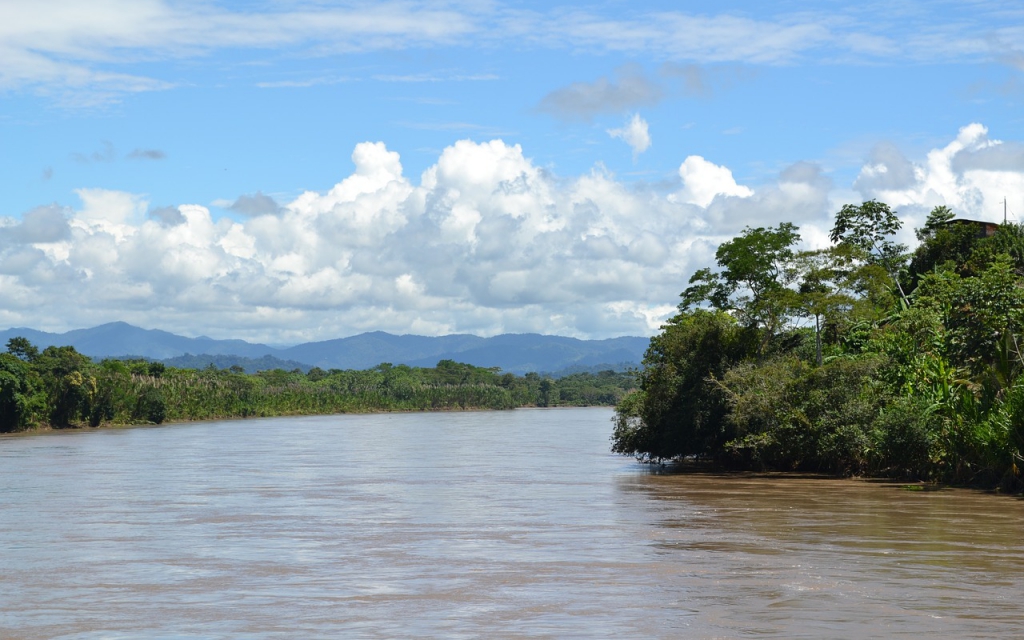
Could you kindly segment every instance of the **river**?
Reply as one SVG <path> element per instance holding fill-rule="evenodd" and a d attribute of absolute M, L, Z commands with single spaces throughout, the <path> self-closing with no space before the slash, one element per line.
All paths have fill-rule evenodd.
<path fill-rule="evenodd" d="M 357 638 L 1018 638 L 1024 635 L 1024 501 L 962 490 L 910 491 L 898 484 L 809 478 L 664 474 L 608 452 L 611 412 L 606 409 L 519 410 L 504 412 L 428 413 L 274 418 L 0 438 L 0 638 L 14 639 Z"/>

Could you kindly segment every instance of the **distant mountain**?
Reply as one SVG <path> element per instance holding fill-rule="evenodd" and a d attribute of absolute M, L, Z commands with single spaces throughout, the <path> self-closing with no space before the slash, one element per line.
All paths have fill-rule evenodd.
<path fill-rule="evenodd" d="M 395 364 L 411 364 L 415 362 L 429 361 L 429 365 L 419 364 L 415 366 L 433 366 L 441 359 L 456 359 L 451 354 L 460 353 L 485 343 L 488 339 L 475 336 L 458 334 L 438 337 L 430 337 L 411 335 L 395 335 L 382 332 L 370 332 L 346 338 L 301 344 L 281 351 L 280 357 L 306 362 L 324 369 L 367 369 L 383 362 Z"/>
<path fill-rule="evenodd" d="M 462 334 L 434 337 L 373 332 L 340 339 L 307 343 L 287 348 L 279 348 L 237 340 L 216 340 L 209 338 L 189 338 L 159 330 L 145 330 L 120 321 L 60 334 L 48 333 L 26 328 L 17 328 L 0 331 L 0 346 L 12 337 L 22 336 L 41 348 L 54 345 L 71 345 L 83 354 L 97 358 L 132 355 L 164 361 L 173 366 L 182 366 L 177 359 L 188 355 L 188 362 L 220 365 L 231 356 L 239 359 L 230 362 L 248 369 L 255 367 L 293 369 L 317 366 L 326 369 L 367 369 L 384 362 L 414 366 L 433 367 L 439 360 L 449 359 L 484 367 L 497 367 L 512 373 L 552 372 L 570 368 L 585 369 L 610 363 L 639 365 L 650 340 L 640 337 L 624 337 L 602 340 L 581 340 L 573 338 L 535 334 L 505 334 L 488 338 Z"/>
<path fill-rule="evenodd" d="M 0 344 L 5 344 L 10 337 L 23 336 L 38 347 L 70 345 L 83 354 L 95 357 L 110 357 L 134 355 L 155 359 L 165 359 L 189 353 L 199 353 L 215 355 L 234 355 L 255 358 L 274 353 L 276 349 L 260 344 L 254 344 L 239 340 L 215 340 L 208 338 L 188 338 L 160 330 L 147 330 L 122 322 L 113 322 L 86 329 L 73 330 L 62 334 L 42 332 L 23 328 L 16 328 L 0 331 Z"/>
<path fill-rule="evenodd" d="M 586 367 L 599 364 L 625 362 L 639 363 L 649 343 L 647 338 L 631 337 L 603 340 L 581 340 L 573 338 L 535 334 L 505 334 L 485 339 L 478 345 L 446 357 L 477 366 L 499 366 L 505 371 L 516 373 L 557 371 L 575 365 Z M 434 366 L 436 359 L 432 363 L 430 358 L 422 358 L 406 362 L 413 366 Z"/>

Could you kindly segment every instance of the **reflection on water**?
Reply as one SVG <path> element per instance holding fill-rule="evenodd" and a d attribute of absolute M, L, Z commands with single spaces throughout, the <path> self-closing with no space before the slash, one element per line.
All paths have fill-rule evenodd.
<path fill-rule="evenodd" d="M 896 485 L 805 478 L 650 474 L 630 460 L 608 454 L 609 410 L 583 409 L 267 419 L 0 439 L 0 637 L 6 638 L 599 637 L 694 637 L 875 638 L 929 634 L 934 637 L 1019 638 L 1024 580 L 1023 504 L 1017 499 L 959 491 L 909 492 Z"/>

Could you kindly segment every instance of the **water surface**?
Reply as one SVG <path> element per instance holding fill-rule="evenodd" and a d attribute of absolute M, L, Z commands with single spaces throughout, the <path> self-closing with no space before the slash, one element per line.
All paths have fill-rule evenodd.
<path fill-rule="evenodd" d="M 934 638 L 1015 638 L 1024 635 L 1024 505 L 1019 499 L 959 491 L 910 492 L 897 485 L 807 478 L 653 474 L 629 459 L 608 454 L 609 409 L 560 409 L 499 412 L 307 417 L 202 423 L 0 439 L 0 636 L 6 639 L 443 637 L 628 638 L 869 638 L 929 635 Z"/>

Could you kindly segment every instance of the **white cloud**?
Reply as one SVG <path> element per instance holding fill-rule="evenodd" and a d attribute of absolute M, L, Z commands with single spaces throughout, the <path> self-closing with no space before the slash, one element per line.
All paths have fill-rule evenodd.
<path fill-rule="evenodd" d="M 670 59 L 704 62 L 744 62 L 773 64 L 791 60 L 802 52 L 827 44 L 833 37 L 825 21 L 762 21 L 730 15 L 693 15 L 680 12 L 653 12 L 634 19 L 617 19 L 575 11 L 542 30 L 551 38 L 563 40 L 578 46 L 590 46 L 620 52 L 655 52 Z"/>
<path fill-rule="evenodd" d="M 353 170 L 328 191 L 304 193 L 272 215 L 215 219 L 207 208 L 193 204 L 149 211 L 143 196 L 99 189 L 81 189 L 79 208 L 41 207 L 17 219 L 0 218 L 0 304 L 2 324 L 65 330 L 117 319 L 187 333 L 286 342 L 337 337 L 369 330 L 427 333 L 541 332 L 592 337 L 652 333 L 669 314 L 693 270 L 712 264 L 715 247 L 744 227 L 797 223 L 808 246 L 821 245 L 839 203 L 832 182 L 815 164 L 797 163 L 755 189 L 736 183 L 729 168 L 692 155 L 680 164 L 681 188 L 673 194 L 652 185 L 628 185 L 600 167 L 578 176 L 557 176 L 533 163 L 518 144 L 461 140 L 445 149 L 417 181 L 405 176 L 399 155 L 378 142 L 357 144 L 352 154 Z M 912 218 L 934 204 L 951 204 L 962 216 L 990 210 L 1003 196 L 1024 193 L 1024 169 L 1017 160 L 1018 143 L 992 141 L 981 125 L 970 125 L 953 142 L 921 159 L 907 159 L 890 147 L 873 155 L 857 182 L 865 197 L 884 197 Z M 885 163 L 909 165 L 909 179 L 870 182 Z"/>
<path fill-rule="evenodd" d="M 937 205 L 949 205 L 959 216 L 997 221 L 1002 219 L 1004 197 L 1008 198 L 1011 207 L 1024 214 L 1024 148 L 1019 142 L 1007 143 L 989 138 L 987 128 L 977 122 L 960 129 L 956 138 L 944 147 L 930 151 L 922 162 L 911 162 L 889 147 L 883 147 L 884 153 L 876 151 L 869 163 L 863 167 L 854 186 L 865 197 L 884 201 L 917 220 Z"/>
<path fill-rule="evenodd" d="M 510 33 L 531 42 L 580 50 L 641 54 L 663 60 L 705 63 L 733 63 L 780 65 L 811 60 L 852 61 L 905 59 L 919 61 L 975 61 L 1007 58 L 1006 51 L 1020 52 L 1012 44 L 1020 41 L 1019 10 L 1011 14 L 1004 3 L 975 2 L 961 11 L 936 12 L 912 2 L 894 5 L 878 4 L 830 7 L 827 11 L 810 9 L 791 13 L 781 12 L 759 17 L 726 13 L 688 13 L 681 11 L 641 11 L 617 15 L 590 10 L 558 8 L 546 13 L 521 14 L 507 26 Z"/>
<path fill-rule="evenodd" d="M 678 172 L 683 184 L 683 189 L 675 196 L 678 200 L 704 207 L 710 205 L 716 196 L 730 196 L 744 198 L 752 196 L 753 192 L 750 188 L 736 183 L 732 173 L 727 167 L 717 165 L 704 159 L 703 157 L 694 155 L 686 158 L 679 168 Z"/>
<path fill-rule="evenodd" d="M 648 123 L 638 114 L 634 114 L 625 124 L 622 128 L 611 129 L 606 132 L 613 138 L 617 138 L 622 140 L 632 148 L 634 162 L 638 156 L 649 148 L 651 144 L 651 139 L 649 134 Z"/>
<path fill-rule="evenodd" d="M 102 189 L 83 189 L 74 190 L 83 203 L 83 207 L 77 213 L 76 218 L 79 222 L 100 227 L 112 233 L 121 233 L 127 227 L 138 222 L 145 212 L 148 204 L 144 197 L 119 191 Z"/>
<path fill-rule="evenodd" d="M 372 3 L 266 3 L 236 11 L 212 2 L 178 2 L 171 0 L 37 0 L 0 3 L 0 89 L 32 88 L 72 104 L 93 104 L 116 99 L 120 94 L 169 89 L 175 82 L 147 75 L 154 62 L 206 56 L 222 51 L 298 50 L 315 56 L 419 47 L 481 47 L 511 44 L 515 47 L 622 53 L 663 61 L 780 65 L 809 60 L 887 59 L 980 61 L 996 59 L 1018 66 L 1020 31 L 1002 8 L 972 4 L 970 14 L 947 18 L 927 10 L 913 15 L 881 5 L 818 12 L 780 13 L 757 19 L 741 15 L 658 11 L 619 13 L 555 7 L 545 11 L 530 11 L 498 2 L 434 3 L 397 1 Z M 562 113 L 607 111 L 596 98 L 608 98 L 622 110 L 657 101 L 661 90 L 649 83 L 626 78 L 619 82 L 582 83 L 554 92 L 544 106 Z M 381 74 L 382 79 L 408 81 L 495 79 L 492 73 L 428 74 Z M 260 81 L 262 87 L 300 87 L 348 80 L 348 78 L 319 77 Z"/>
<path fill-rule="evenodd" d="M 669 308 L 692 265 L 687 250 L 692 232 L 701 225 L 699 208 L 669 201 L 663 193 L 635 191 L 600 169 L 571 179 L 556 176 L 533 164 L 520 147 L 497 140 L 480 143 L 462 140 L 446 148 L 415 184 L 404 175 L 399 156 L 381 143 L 359 143 L 352 154 L 354 170 L 327 192 L 305 192 L 274 215 L 214 220 L 206 207 L 190 205 L 147 211 L 143 196 L 92 188 L 78 191 L 83 203 L 77 210 L 33 215 L 34 237 L 54 244 L 26 255 L 20 223 L 11 219 L 0 225 L 0 274 L 12 274 L 16 285 L 0 290 L 0 304 L 22 324 L 62 329 L 115 319 L 205 334 L 284 340 L 334 337 L 369 330 L 493 333 L 519 331 L 601 336 L 652 332 L 661 320 L 650 309 Z M 641 303 L 646 313 L 623 314 L 623 307 Z M 78 311 L 73 319 L 56 311 L 71 306 Z M 59 231 L 68 217 L 71 231 Z"/>
<path fill-rule="evenodd" d="M 106 0 L 84 3 L 73 0 L 40 0 L 0 3 L 0 88 L 38 87 L 49 93 L 75 94 L 71 101 L 99 102 L 119 93 L 167 89 L 173 85 L 165 81 L 109 70 L 111 66 L 134 62 L 200 56 L 221 49 L 276 49 L 299 46 L 319 48 L 319 53 L 362 51 L 454 43 L 456 37 L 476 30 L 471 15 L 451 9 L 394 2 L 352 7 L 320 7 L 315 5 L 280 11 L 232 11 L 204 3 L 177 3 L 164 0 Z"/>

